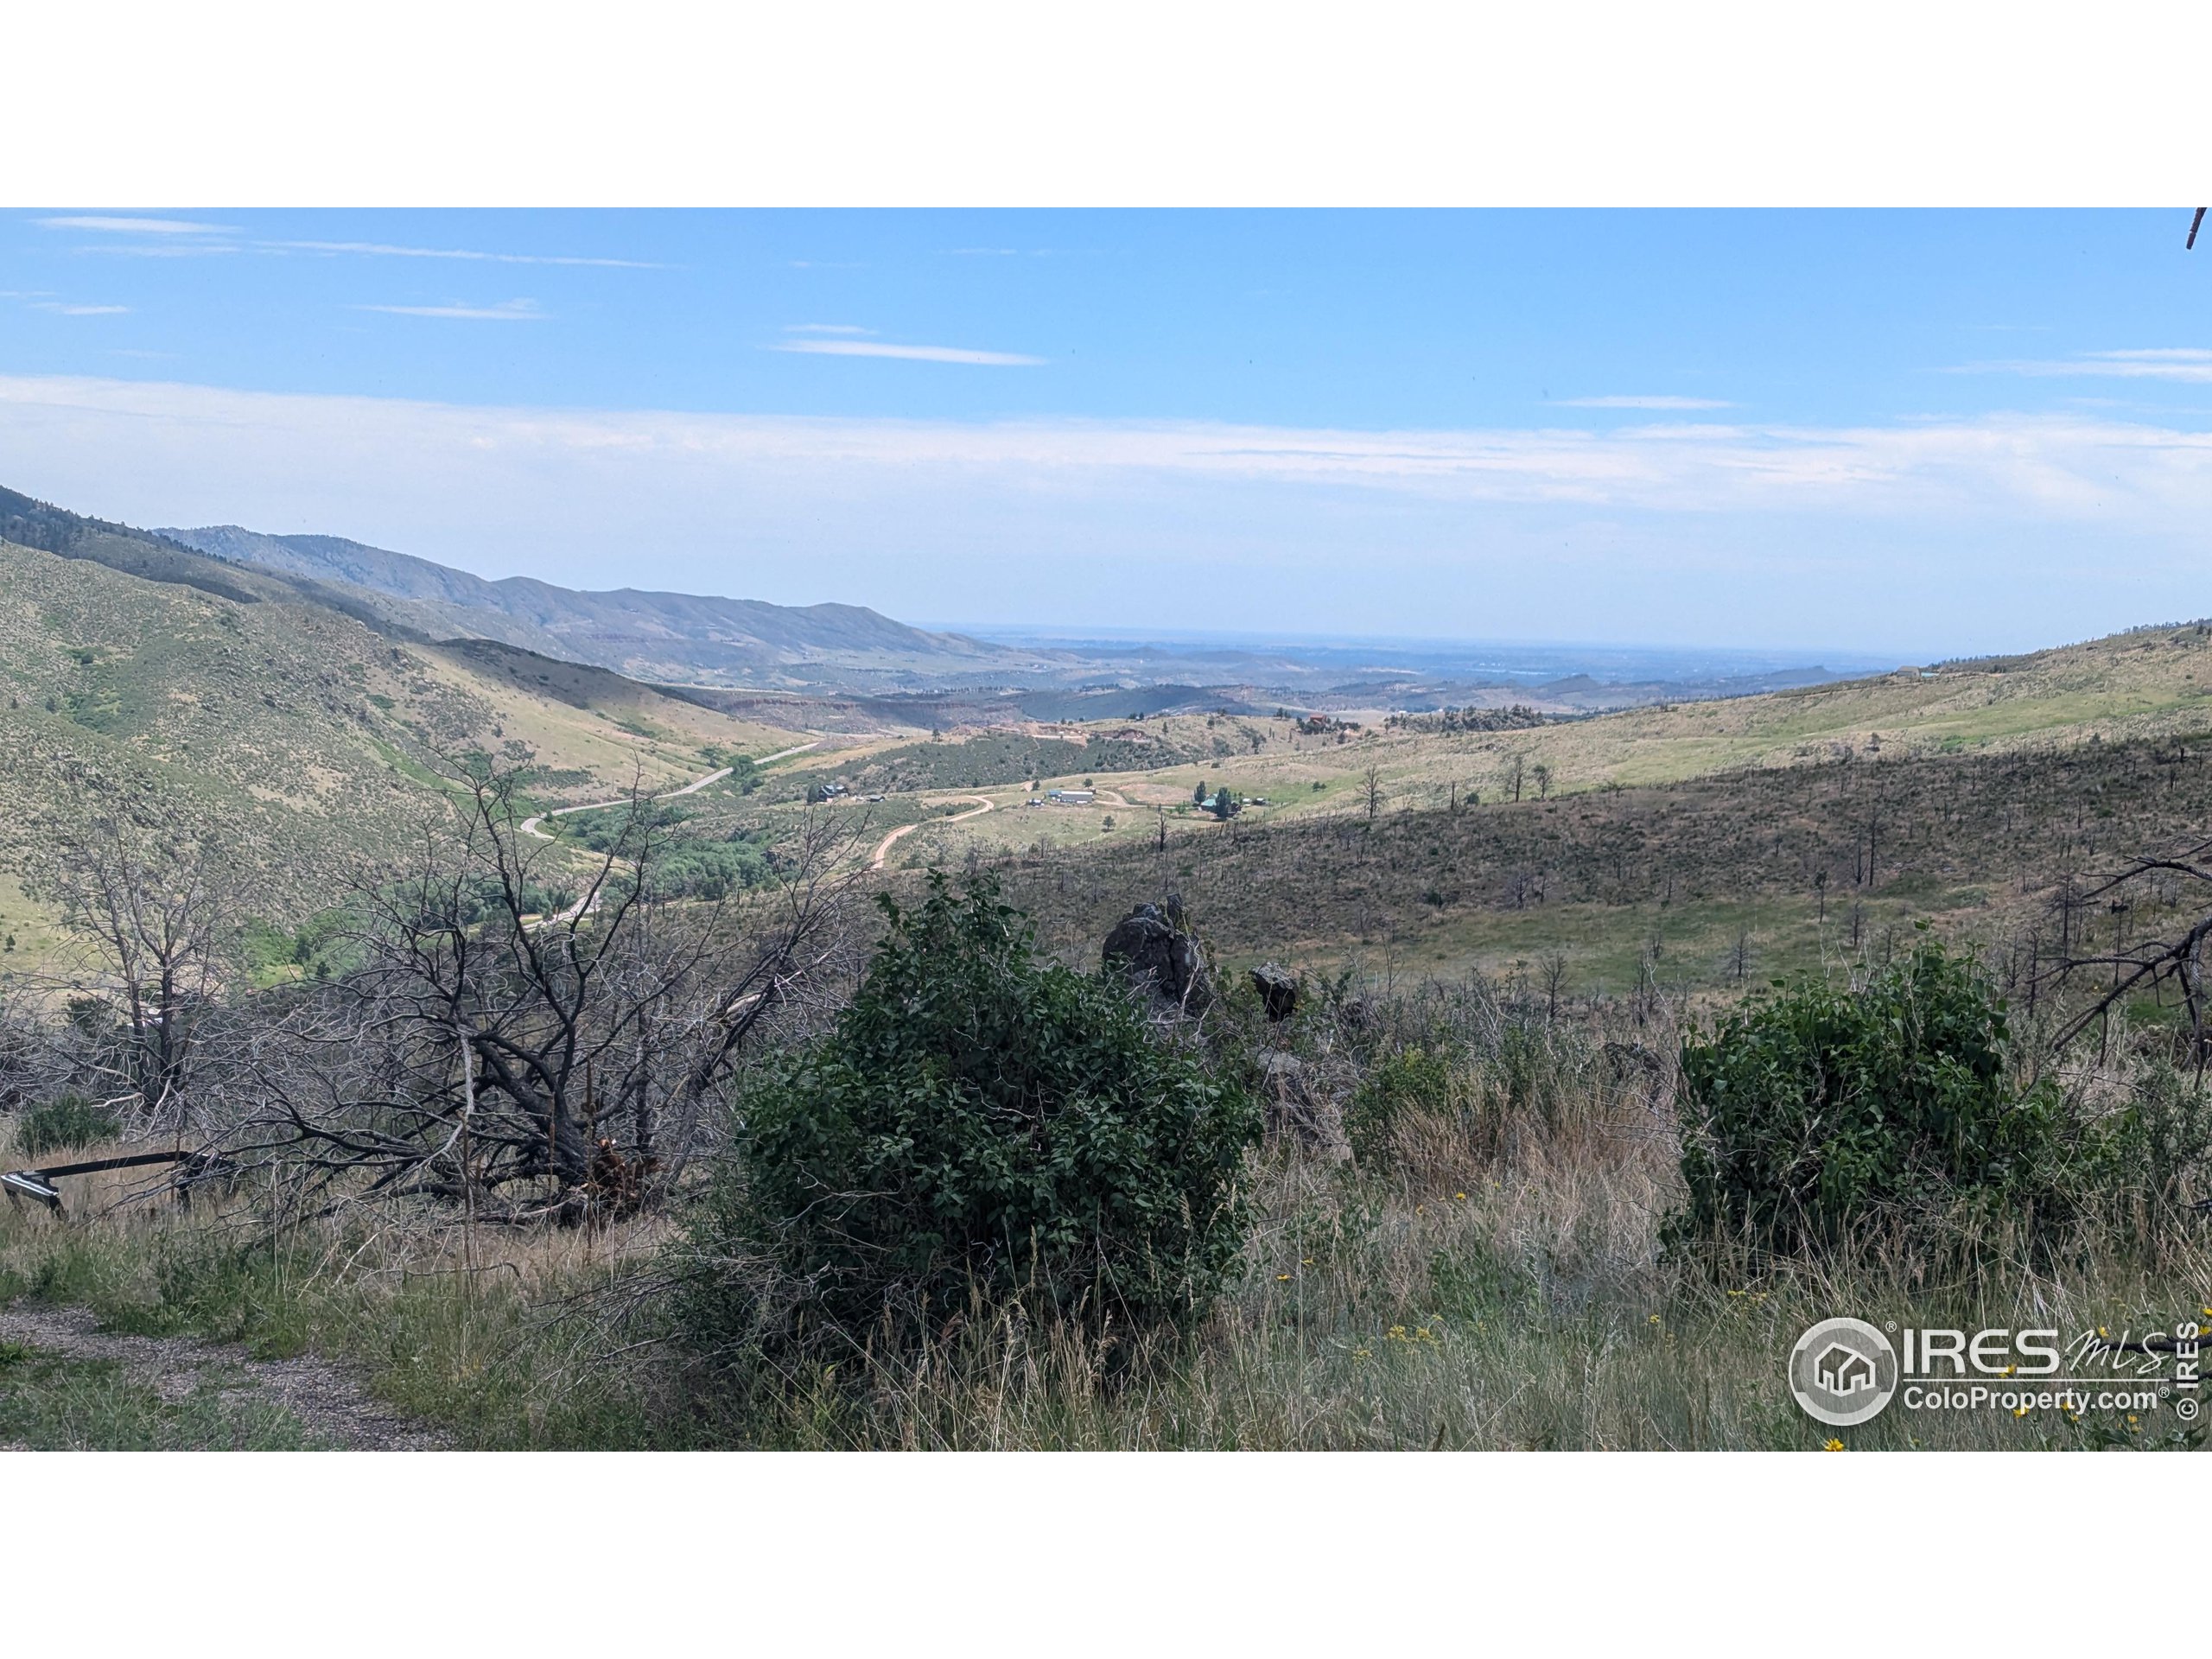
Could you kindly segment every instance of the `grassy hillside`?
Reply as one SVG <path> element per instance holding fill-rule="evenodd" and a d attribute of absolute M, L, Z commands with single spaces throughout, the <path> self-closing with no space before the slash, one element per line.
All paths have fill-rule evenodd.
<path fill-rule="evenodd" d="M 1283 955 L 1322 965 L 1357 953 L 1414 976 L 1482 970 L 1535 974 L 1557 957 L 1569 990 L 1625 992 L 1648 980 L 1716 988 L 1894 944 L 1916 920 L 2010 948 L 2031 929 L 2053 932 L 2052 903 L 2064 885 L 2139 849 L 2203 832 L 2212 816 L 2212 630 L 2196 624 L 2138 632 L 2017 658 L 1967 663 L 1722 702 L 1655 708 L 1515 731 L 1446 734 L 1385 728 L 1314 734 L 1265 716 L 1178 716 L 1143 722 L 1154 747 L 1121 772 L 1069 744 L 991 734 L 925 746 L 910 788 L 976 788 L 1000 810 L 905 836 L 888 861 L 893 871 L 982 858 L 1003 861 L 1058 946 L 1085 955 L 1133 899 L 1178 887 L 1232 960 Z M 1090 807 L 1023 809 L 1015 749 L 1046 770 L 1045 785 L 1094 779 L 1099 795 Z M 1190 810 L 1198 784 L 1259 799 L 1230 827 Z M 2100 937 L 2166 919 L 2136 912 L 2093 918 Z M 1096 742 L 1116 728 L 1075 728 Z"/>
<path fill-rule="evenodd" d="M 441 767 L 470 753 L 537 764 L 546 799 L 589 798 L 626 786 L 633 775 L 662 786 L 704 770 L 706 746 L 760 753 L 789 741 L 789 734 L 729 718 L 612 675 L 487 646 L 435 646 L 397 639 L 286 589 L 226 591 L 185 555 L 105 530 L 83 536 L 111 555 L 108 562 L 0 543 L 0 741 L 10 759 L 0 776 L 0 867 L 20 873 L 48 815 L 101 800 L 164 814 L 232 842 L 276 913 L 315 908 L 353 861 L 388 846 L 438 795 Z M 157 575 L 114 568 L 128 561 Z"/>

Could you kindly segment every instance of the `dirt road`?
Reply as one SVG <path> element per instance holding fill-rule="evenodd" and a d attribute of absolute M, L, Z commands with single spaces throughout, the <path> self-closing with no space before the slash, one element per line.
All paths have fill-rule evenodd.
<path fill-rule="evenodd" d="M 612 800 L 570 805 L 526 818 L 520 826 L 521 832 L 539 839 L 551 841 L 554 837 L 537 828 L 546 819 L 628 804 L 629 797 Z M 729 775 L 733 768 L 725 767 L 709 773 L 681 787 L 651 798 L 656 801 L 671 800 L 692 794 Z M 760 766 L 820 747 L 820 739 L 770 754 L 753 764 Z"/>
<path fill-rule="evenodd" d="M 203 1372 L 212 1372 L 211 1385 L 221 1387 L 224 1402 L 272 1405 L 296 1419 L 313 1440 L 348 1450 L 436 1450 L 451 1445 L 446 1434 L 432 1427 L 404 1419 L 370 1399 L 355 1379 L 327 1361 L 308 1357 L 257 1361 L 240 1345 L 103 1332 L 91 1310 L 20 1303 L 0 1310 L 0 1341 L 19 1343 L 72 1359 L 115 1361 L 130 1381 L 150 1389 L 163 1401 L 181 1401 L 201 1387 Z M 232 1376 L 244 1378 L 236 1387 L 225 1386 Z"/>
<path fill-rule="evenodd" d="M 959 823 L 993 810 L 992 802 L 983 797 L 956 798 L 976 803 L 970 810 L 944 818 L 933 818 L 895 828 L 885 836 L 874 850 L 869 867 L 871 871 L 880 871 L 889 853 L 897 840 L 925 824 L 948 824 Z"/>

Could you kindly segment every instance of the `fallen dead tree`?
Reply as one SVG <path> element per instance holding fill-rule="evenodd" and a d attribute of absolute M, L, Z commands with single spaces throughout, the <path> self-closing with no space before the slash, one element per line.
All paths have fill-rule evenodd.
<path fill-rule="evenodd" d="M 575 1220 L 645 1205 L 670 1189 L 699 1147 L 707 1107 L 767 1024 L 805 1017 L 815 985 L 830 979 L 845 948 L 841 903 L 850 879 L 852 836 L 823 817 L 777 852 L 773 880 L 763 887 L 696 899 L 656 879 L 682 832 L 644 798 L 582 876 L 559 864 L 568 849 L 523 836 L 512 783 L 497 777 L 472 783 L 451 830 L 425 829 L 404 869 L 356 892 L 358 968 L 302 994 L 286 1014 L 252 1033 L 229 1092 L 243 1107 L 223 1149 L 241 1164 L 281 1166 L 334 1203 L 409 1195 L 449 1202 L 480 1221 Z M 548 915 L 542 907 L 556 876 L 578 896 Z"/>

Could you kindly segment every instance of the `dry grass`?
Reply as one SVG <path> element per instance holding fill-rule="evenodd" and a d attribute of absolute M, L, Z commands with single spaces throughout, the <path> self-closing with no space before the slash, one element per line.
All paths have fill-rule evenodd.
<path fill-rule="evenodd" d="M 1670 1106 L 1635 1068 L 1618 1077 L 1591 1045 L 1561 1033 L 1516 1068 L 1495 1057 L 1454 1064 L 1448 1089 L 1401 1118 L 1386 1165 L 1352 1173 L 1274 1149 L 1253 1169 L 1259 1218 L 1240 1278 L 1198 1331 L 1150 1348 L 1026 1325 L 1017 1313 L 985 1313 L 920 1356 L 822 1374 L 702 1374 L 669 1342 L 652 1298 L 630 1322 L 612 1319 L 607 1288 L 656 1256 L 666 1221 L 605 1232 L 466 1229 L 370 1215 L 268 1224 L 288 1211 L 284 1192 L 238 1192 L 214 1215 L 130 1202 L 120 1178 L 99 1178 L 67 1220 L 0 1211 L 0 1302 L 20 1294 L 96 1307 L 117 1328 L 242 1339 L 266 1355 L 315 1351 L 357 1364 L 378 1397 L 480 1446 L 674 1446 L 951 1449 L 1814 1449 L 1830 1439 L 1789 1397 L 1783 1362 L 1802 1329 L 1835 1313 L 1903 1323 L 2145 1329 L 2212 1302 L 2212 1257 L 2202 1236 L 2152 1244 L 2123 1226 L 2041 1269 L 1994 1245 L 1973 1260 L 1894 1248 L 1848 1266 L 1797 1262 L 1756 1274 L 1666 1260 L 1656 1231 L 1678 1189 Z M 1865 1427 L 1836 1433 L 1848 1448 L 1981 1448 L 2158 1444 L 2172 1427 L 1892 1409 Z"/>

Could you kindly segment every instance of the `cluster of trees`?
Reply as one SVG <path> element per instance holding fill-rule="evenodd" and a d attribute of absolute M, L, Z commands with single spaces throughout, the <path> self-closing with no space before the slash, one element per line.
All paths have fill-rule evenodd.
<path fill-rule="evenodd" d="M 1219 786 L 1210 794 L 1202 780 L 1194 786 L 1193 805 L 1210 812 L 1219 821 L 1225 822 L 1242 810 L 1243 801 L 1224 785 Z"/>
<path fill-rule="evenodd" d="M 1525 705 L 1516 704 L 1503 709 L 1469 706 L 1462 708 L 1446 707 L 1437 711 L 1395 713 L 1387 717 L 1387 728 L 1415 732 L 1451 734 L 1530 729 L 1570 717 L 1543 715 Z"/>

